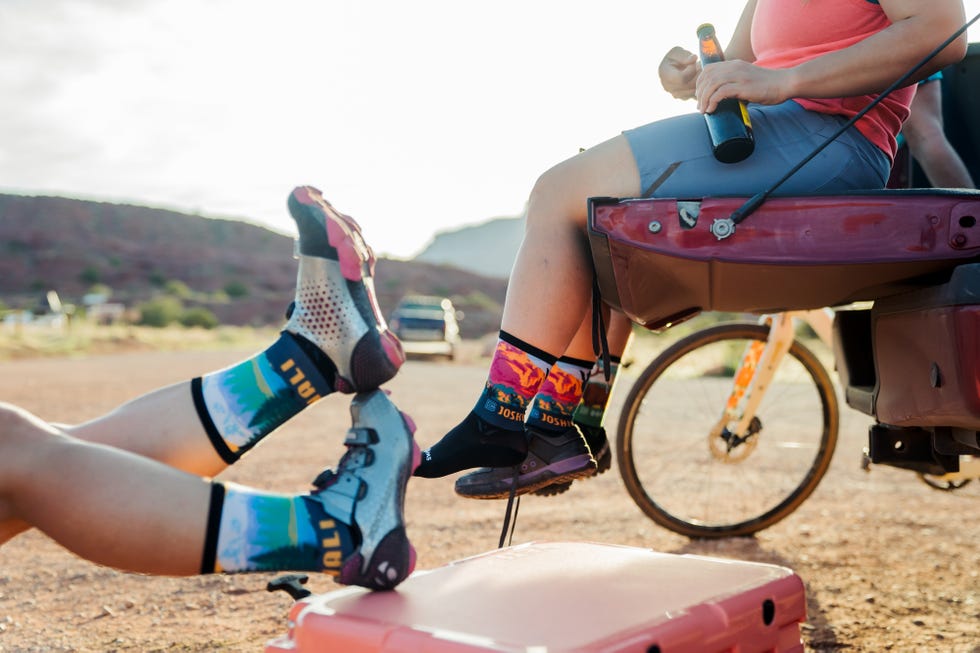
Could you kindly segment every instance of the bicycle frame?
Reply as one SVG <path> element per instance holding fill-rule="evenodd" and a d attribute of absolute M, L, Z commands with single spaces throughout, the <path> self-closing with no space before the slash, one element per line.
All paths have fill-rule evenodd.
<path fill-rule="evenodd" d="M 795 320 L 806 321 L 822 341 L 830 347 L 833 317 L 833 311 L 827 308 L 822 310 L 796 311 L 762 315 L 758 323 L 770 325 L 770 334 L 765 343 L 753 342 L 747 346 L 734 376 L 733 387 L 721 416 L 711 435 L 722 435 L 730 444 L 743 442 L 748 436 L 758 408 L 783 358 L 789 350 L 795 338 Z M 734 428 L 727 427 L 734 421 Z"/>
<path fill-rule="evenodd" d="M 764 342 L 754 341 L 747 345 L 733 379 L 733 386 L 721 416 L 711 433 L 712 439 L 718 438 L 728 444 L 725 460 L 735 462 L 747 456 L 758 443 L 756 439 L 750 439 L 754 432 L 753 425 L 758 407 L 762 401 L 775 373 L 795 338 L 796 321 L 801 320 L 809 324 L 822 342 L 831 347 L 834 311 L 828 307 L 820 310 L 796 311 L 761 315 L 758 323 L 769 326 L 769 338 Z M 952 490 L 956 483 L 980 478 L 980 457 L 961 455 L 959 463 L 959 470 L 941 475 L 928 475 L 932 481 L 929 485 L 948 484 Z M 731 456 L 731 449 L 740 444 L 744 449 L 738 456 Z M 870 459 L 866 450 L 863 468 L 870 471 Z"/>

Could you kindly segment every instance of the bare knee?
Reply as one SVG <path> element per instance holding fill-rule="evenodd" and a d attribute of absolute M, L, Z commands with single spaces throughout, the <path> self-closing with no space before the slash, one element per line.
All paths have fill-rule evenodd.
<path fill-rule="evenodd" d="M 569 162 L 564 162 L 553 167 L 539 176 L 533 187 L 528 200 L 527 223 L 529 229 L 542 226 L 555 227 L 584 227 L 585 221 L 586 197 L 580 196 L 581 190 L 570 182 Z"/>
<path fill-rule="evenodd" d="M 19 407 L 10 404 L 0 403 L 0 462 L 6 471 L 1 476 L 9 476 L 17 471 L 25 468 L 25 460 L 58 433 L 56 429 L 31 413 Z M 7 467 L 11 468 L 8 474 Z"/>
<path fill-rule="evenodd" d="M 941 121 L 931 116 L 925 115 L 909 119 L 903 127 L 903 132 L 913 153 L 926 151 L 936 143 L 941 143 L 945 141 L 945 135 Z"/>
<path fill-rule="evenodd" d="M 15 405 L 4 403 L 0 403 L 0 433 L 6 436 L 15 437 L 23 433 L 27 433 L 39 428 L 38 419 L 27 411 Z"/>
<path fill-rule="evenodd" d="M 58 444 L 62 437 L 56 429 L 22 408 L 0 402 L 0 519 L 6 520 L 0 526 L 0 544 L 22 530 L 26 526 L 15 520 L 23 516 L 17 507 L 20 501 L 38 482 L 39 477 L 49 464 L 50 446 Z"/>
<path fill-rule="evenodd" d="M 533 186 L 528 205 L 528 222 L 529 228 L 538 224 L 553 226 L 566 226 L 581 230 L 585 228 L 588 208 L 587 202 L 590 197 L 604 196 L 613 197 L 634 197 L 639 193 L 640 179 L 632 151 L 625 137 L 619 135 L 558 164 L 541 175 Z"/>

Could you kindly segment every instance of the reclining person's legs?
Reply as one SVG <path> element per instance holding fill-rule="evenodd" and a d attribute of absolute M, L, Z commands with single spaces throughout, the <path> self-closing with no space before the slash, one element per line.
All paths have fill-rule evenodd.
<path fill-rule="evenodd" d="M 168 575 L 247 571 L 308 570 L 332 574 L 339 582 L 383 590 L 395 586 L 413 570 L 415 557 L 404 530 L 404 489 L 419 456 L 409 421 L 399 412 L 381 390 L 356 395 L 352 404 L 353 425 L 346 443 L 348 450 L 336 469 L 321 475 L 310 494 L 290 495 L 262 492 L 231 484 L 215 483 L 120 449 L 78 440 L 16 407 L 0 404 L 0 506 L 19 520 L 36 527 L 73 552 L 91 561 L 125 570 Z"/>
<path fill-rule="evenodd" d="M 299 187 L 290 195 L 288 206 L 299 232 L 297 288 L 289 319 L 278 340 L 265 350 L 234 366 L 145 394 L 96 419 L 78 425 L 58 427 L 76 438 L 124 449 L 200 476 L 213 476 L 226 468 L 288 419 L 326 395 L 336 391 L 348 393 L 375 388 L 394 376 L 404 359 L 398 340 L 388 331 L 373 294 L 373 255 L 354 220 L 334 209 L 315 188 Z M 0 542 L 23 530 L 25 525 L 0 521 Z M 0 520 L 7 516 L 0 507 Z"/>

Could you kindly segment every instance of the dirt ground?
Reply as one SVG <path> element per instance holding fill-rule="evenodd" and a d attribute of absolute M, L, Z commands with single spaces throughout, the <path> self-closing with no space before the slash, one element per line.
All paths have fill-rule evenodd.
<path fill-rule="evenodd" d="M 527 497 L 522 505 L 514 541 L 585 540 L 643 547 L 669 553 L 705 555 L 775 564 L 791 568 L 806 582 L 809 618 L 800 628 L 807 651 L 929 651 L 980 653 L 980 523 L 980 482 L 951 494 L 928 489 L 912 473 L 883 467 L 863 472 L 859 464 L 869 418 L 844 408 L 841 438 L 831 470 L 813 496 L 791 517 L 754 537 L 717 541 L 692 541 L 660 528 L 644 516 L 628 497 L 616 470 L 576 485 L 562 498 Z M 291 598 L 264 590 L 270 574 L 162 579 L 118 572 L 81 561 L 34 531 L 5 544 L 0 555 L 0 651 L 262 651 L 265 641 L 284 632 Z M 234 362 L 247 352 L 138 353 L 67 359 L 36 359 L 0 363 L 0 400 L 19 404 L 52 421 L 71 422 L 91 418 L 140 393 Z M 346 398 L 333 396 L 297 417 L 222 478 L 279 491 L 303 490 L 317 473 L 337 460 L 349 418 Z M 504 504 L 462 500 L 453 495 L 453 478 L 434 480 L 415 479 L 411 482 L 408 508 L 409 532 L 419 553 L 419 567 L 424 569 L 496 548 Z M 410 361 L 390 386 L 393 399 L 418 422 L 417 440 L 424 447 L 435 441 L 470 409 L 486 372 L 485 362 L 440 363 Z M 623 372 L 610 416 L 618 417 L 618 404 L 639 364 Z M 308 587 L 319 593 L 337 588 L 328 578 L 313 577 Z"/>

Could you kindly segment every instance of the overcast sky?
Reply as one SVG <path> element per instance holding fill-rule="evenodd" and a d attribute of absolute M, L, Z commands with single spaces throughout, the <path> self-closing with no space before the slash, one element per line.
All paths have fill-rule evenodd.
<path fill-rule="evenodd" d="M 656 67 L 664 52 L 675 43 L 694 50 L 696 26 L 713 21 L 723 41 L 730 35 L 742 4 L 733 0 L 670 2 L 647 0 L 497 0 L 489 4 L 455 0 L 264 0 L 0 0 L 0 192 L 61 195 L 159 206 L 211 216 L 247 219 L 295 234 L 284 199 L 295 184 L 315 184 L 339 208 L 357 218 L 376 251 L 410 258 L 438 232 L 500 216 L 519 215 L 533 181 L 547 167 L 624 129 L 693 107 L 667 97 L 657 82 Z M 969 16 L 980 10 L 980 0 L 966 0 Z"/>

